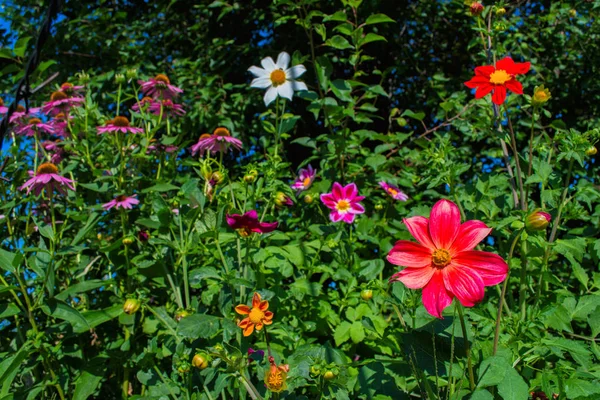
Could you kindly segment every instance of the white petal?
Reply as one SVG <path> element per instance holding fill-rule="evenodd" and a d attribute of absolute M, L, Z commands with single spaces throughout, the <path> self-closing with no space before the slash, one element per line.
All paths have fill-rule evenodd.
<path fill-rule="evenodd" d="M 278 56 L 276 64 L 278 68 L 283 69 L 281 70 L 286 70 L 290 62 L 290 55 L 286 52 L 281 52 Z"/>
<path fill-rule="evenodd" d="M 264 96 L 264 101 L 266 106 L 267 106 L 277 98 L 277 94 L 278 92 L 277 88 L 273 87 L 270 87 L 266 92 Z"/>
<path fill-rule="evenodd" d="M 296 65 L 285 71 L 286 75 L 289 79 L 296 79 L 306 72 L 306 68 L 302 65 Z"/>
<path fill-rule="evenodd" d="M 249 71 L 256 77 L 258 78 L 267 77 L 269 76 L 269 73 L 265 70 L 256 66 L 253 66 L 248 69 L 248 71 Z"/>
<path fill-rule="evenodd" d="M 308 90 L 307 85 L 303 82 L 292 80 L 288 81 L 290 82 L 294 91 L 306 91 Z"/>
<path fill-rule="evenodd" d="M 274 70 L 278 68 L 271 57 L 267 57 L 262 60 L 261 59 L 261 64 L 265 70 L 266 73 L 269 74 Z"/>
<path fill-rule="evenodd" d="M 288 81 L 283 84 L 277 87 L 277 93 L 282 97 L 286 98 L 291 101 L 293 96 L 293 91 L 292 84 Z"/>
<path fill-rule="evenodd" d="M 256 88 L 264 89 L 270 86 L 271 86 L 272 83 L 269 77 L 258 77 L 260 78 L 255 78 L 251 83 L 251 87 Z"/>

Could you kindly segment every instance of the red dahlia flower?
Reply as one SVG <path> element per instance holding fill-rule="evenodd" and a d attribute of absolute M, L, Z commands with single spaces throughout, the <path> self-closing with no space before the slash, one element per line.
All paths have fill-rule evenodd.
<path fill-rule="evenodd" d="M 521 83 L 514 78 L 518 75 L 528 73 L 530 66 L 530 62 L 520 63 L 515 63 L 510 57 L 507 57 L 497 62 L 495 67 L 490 65 L 477 67 L 475 69 L 475 76 L 464 84 L 471 89 L 476 89 L 475 98 L 478 99 L 482 98 L 491 92 L 493 104 L 502 105 L 506 98 L 506 91 L 507 89 L 516 94 L 523 94 L 523 89 Z"/>
<path fill-rule="evenodd" d="M 386 258 L 393 264 L 407 267 L 393 275 L 390 281 L 400 281 L 413 290 L 422 288 L 422 300 L 427 312 L 438 318 L 442 318 L 442 312 L 456 296 L 463 306 L 470 307 L 483 300 L 485 286 L 493 286 L 505 280 L 508 272 L 508 265 L 501 257 L 494 253 L 472 250 L 492 231 L 482 221 L 472 220 L 460 223 L 460 212 L 456 204 L 447 200 L 440 200 L 434 205 L 429 219 L 419 216 L 404 219 L 405 225 L 418 243 L 399 239 Z"/>
<path fill-rule="evenodd" d="M 253 232 L 262 234 L 263 233 L 268 233 L 273 231 L 278 227 L 278 222 L 267 223 L 259 222 L 256 210 L 251 210 L 242 215 L 236 214 L 226 215 L 226 219 L 229 226 L 237 231 L 243 237 L 249 237 Z"/>

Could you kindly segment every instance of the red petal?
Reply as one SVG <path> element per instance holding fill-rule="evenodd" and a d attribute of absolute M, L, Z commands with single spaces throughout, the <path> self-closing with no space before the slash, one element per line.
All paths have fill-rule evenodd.
<path fill-rule="evenodd" d="M 489 84 L 489 78 L 475 76 L 470 80 L 464 83 L 466 86 L 472 89 L 482 85 Z"/>
<path fill-rule="evenodd" d="M 460 221 L 461 217 L 459 208 L 453 202 L 446 200 L 439 200 L 434 206 L 431 212 L 429 223 L 429 231 L 432 239 L 437 248 L 448 249 L 454 241 L 458 233 L 460 226 Z"/>
<path fill-rule="evenodd" d="M 498 284 L 502 282 L 506 279 L 509 268 L 506 262 L 498 255 L 493 253 L 481 251 L 463 251 L 453 256 L 451 265 L 458 265 L 472 269 L 477 272 L 482 279 L 485 286 L 490 286 Z"/>
<path fill-rule="evenodd" d="M 421 244 L 427 248 L 434 249 L 435 247 L 431 238 L 429 234 L 429 219 L 421 216 L 414 216 L 416 217 L 405 218 L 403 221 L 407 227 L 412 236 Z"/>
<path fill-rule="evenodd" d="M 442 318 L 442 313 L 444 309 L 450 305 L 454 297 L 451 293 L 447 291 L 443 281 L 442 272 L 436 269 L 429 283 L 423 288 L 422 295 L 422 302 L 428 312 L 435 317 Z"/>
<path fill-rule="evenodd" d="M 238 323 L 238 327 L 243 328 L 247 327 L 247 325 L 251 323 L 249 318 L 245 318 L 239 322 Z"/>
<path fill-rule="evenodd" d="M 505 83 L 506 88 L 519 95 L 523 94 L 523 88 L 521 83 L 515 79 L 513 78 Z"/>
<path fill-rule="evenodd" d="M 531 64 L 530 62 L 527 62 L 523 63 L 513 63 L 513 64 L 507 72 L 512 75 L 524 74 L 528 72 L 530 69 Z"/>
<path fill-rule="evenodd" d="M 489 235 L 492 229 L 487 227 L 482 221 L 474 220 L 470 220 L 461 225 L 457 236 L 450 249 L 455 253 L 462 251 L 466 251 L 474 249 L 485 237 Z"/>
<path fill-rule="evenodd" d="M 401 282 L 407 287 L 411 289 L 420 289 L 427 285 L 431 279 L 436 269 L 432 267 L 428 268 L 406 268 L 392 276 L 392 280 L 396 280 Z"/>
<path fill-rule="evenodd" d="M 497 61 L 496 65 L 496 69 L 499 70 L 503 70 L 510 74 L 514 74 L 511 72 L 514 68 L 515 64 L 511 57 L 506 57 L 501 60 Z"/>
<path fill-rule="evenodd" d="M 418 243 L 403 240 L 399 240 L 390 251 L 387 257 L 388 261 L 393 264 L 408 267 L 423 268 L 431 265 L 431 250 L 424 246 Z"/>
<path fill-rule="evenodd" d="M 493 67 L 495 66 L 481 66 L 475 68 L 475 72 L 476 76 L 478 76 L 488 78 L 488 82 L 490 75 L 497 69 Z"/>
<path fill-rule="evenodd" d="M 259 308 L 261 311 L 265 311 L 267 310 L 269 306 L 269 302 L 265 300 L 266 301 L 261 301 Z"/>
<path fill-rule="evenodd" d="M 257 308 L 260 306 L 261 298 L 260 294 L 256 292 L 255 292 L 253 296 L 252 302 L 252 306 L 253 308 Z"/>
<path fill-rule="evenodd" d="M 455 295 L 463 306 L 467 307 L 471 307 L 483 300 L 484 294 L 484 282 L 477 272 L 471 269 L 457 265 L 450 265 L 442 270 L 444 283 L 447 289 Z"/>
<path fill-rule="evenodd" d="M 247 336 L 251 335 L 254 330 L 254 324 L 249 324 L 243 331 L 243 336 Z"/>
<path fill-rule="evenodd" d="M 239 305 L 235 307 L 235 311 L 239 314 L 245 315 L 250 313 L 250 307 L 249 307 L 246 305 Z"/>
<path fill-rule="evenodd" d="M 500 85 L 496 85 L 496 86 L 493 93 L 492 98 L 493 103 L 497 105 L 502 105 L 504 102 L 506 98 L 506 89 L 504 86 Z"/>
<path fill-rule="evenodd" d="M 478 87 L 475 94 L 475 98 L 478 99 L 482 98 L 488 94 L 494 89 L 494 85 L 492 85 L 488 83 L 485 84 Z"/>

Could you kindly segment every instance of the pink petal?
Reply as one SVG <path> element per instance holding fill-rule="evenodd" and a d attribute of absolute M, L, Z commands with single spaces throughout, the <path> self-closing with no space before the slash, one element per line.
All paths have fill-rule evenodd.
<path fill-rule="evenodd" d="M 482 221 L 476 220 L 469 220 L 462 224 L 461 225 L 459 231 L 455 240 L 451 247 L 454 252 L 467 251 L 474 249 L 483 239 L 489 235 L 492 229 L 487 227 Z"/>
<path fill-rule="evenodd" d="M 416 217 L 404 218 L 403 221 L 407 227 L 412 236 L 421 244 L 426 247 L 431 249 L 435 249 L 435 245 L 431 239 L 429 232 L 429 219 L 421 216 L 414 216 Z"/>
<path fill-rule="evenodd" d="M 349 213 L 345 213 L 342 218 L 344 222 L 349 223 L 353 223 L 355 218 L 355 214 Z"/>
<path fill-rule="evenodd" d="M 422 302 L 428 312 L 433 316 L 441 319 L 443 310 L 450 305 L 454 297 L 452 293 L 448 292 L 445 287 L 441 271 L 435 268 L 434 273 L 429 282 L 423 289 L 422 294 Z"/>
<path fill-rule="evenodd" d="M 327 194 L 321 194 L 320 198 L 323 203 L 329 208 L 331 209 L 335 209 L 336 203 L 337 203 L 333 196 L 333 194 L 329 193 Z"/>
<path fill-rule="evenodd" d="M 393 264 L 408 267 L 422 268 L 430 266 L 432 262 L 431 257 L 432 251 L 428 248 L 418 243 L 402 240 L 398 240 L 387 256 L 388 261 Z"/>
<path fill-rule="evenodd" d="M 352 199 L 358 195 L 358 189 L 355 183 L 352 183 L 347 185 L 343 188 L 344 196 L 344 197 L 348 199 Z"/>
<path fill-rule="evenodd" d="M 337 210 L 333 210 L 330 214 L 329 216 L 331 221 L 334 222 L 338 222 L 343 219 L 343 215 L 338 212 Z"/>
<path fill-rule="evenodd" d="M 255 220 L 259 219 L 257 217 L 257 211 L 255 210 L 250 210 L 244 214 L 244 216 L 251 219 Z"/>
<path fill-rule="evenodd" d="M 482 279 L 485 286 L 492 286 L 503 282 L 507 275 L 509 268 L 506 262 L 498 255 L 493 253 L 481 251 L 462 251 L 455 255 L 452 259 L 451 265 L 456 265 L 474 270 Z"/>
<path fill-rule="evenodd" d="M 351 206 L 350 210 L 347 211 L 352 214 L 361 214 L 365 212 L 365 209 L 361 204 L 357 203 L 352 203 Z"/>
<path fill-rule="evenodd" d="M 342 186 L 338 183 L 336 181 L 333 185 L 332 192 L 333 198 L 337 200 L 342 199 L 344 191 Z"/>
<path fill-rule="evenodd" d="M 454 241 L 458 233 L 460 226 L 460 210 L 453 202 L 446 200 L 439 200 L 432 209 L 429 221 L 429 232 L 433 242 L 437 248 L 441 248 L 448 249 Z"/>
<path fill-rule="evenodd" d="M 406 286 L 411 289 L 420 289 L 427 285 L 435 272 L 437 268 L 406 268 L 401 271 L 393 275 L 392 278 L 394 280 L 400 281 Z"/>
<path fill-rule="evenodd" d="M 457 265 L 450 265 L 442 270 L 444 283 L 447 289 L 455 295 L 463 306 L 467 307 L 471 307 L 483 300 L 484 296 L 484 282 L 477 272 L 471 269 Z"/>

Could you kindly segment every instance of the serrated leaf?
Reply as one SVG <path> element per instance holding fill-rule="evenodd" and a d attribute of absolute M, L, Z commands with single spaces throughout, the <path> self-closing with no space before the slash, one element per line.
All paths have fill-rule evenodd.
<path fill-rule="evenodd" d="M 377 14 L 376 14 L 369 16 L 365 22 L 365 25 L 379 24 L 382 23 L 394 23 L 395 21 L 386 15 L 381 13 Z"/>
<path fill-rule="evenodd" d="M 218 332 L 220 325 L 218 317 L 204 314 L 195 314 L 182 319 L 177 326 L 177 334 L 183 337 L 194 340 L 200 338 L 207 339 L 212 337 Z"/>

